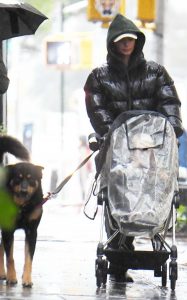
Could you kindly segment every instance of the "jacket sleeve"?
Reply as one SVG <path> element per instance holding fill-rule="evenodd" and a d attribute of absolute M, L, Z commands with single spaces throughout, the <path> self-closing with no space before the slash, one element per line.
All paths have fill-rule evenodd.
<path fill-rule="evenodd" d="M 177 137 L 181 136 L 183 132 L 182 122 L 181 115 L 181 103 L 178 97 L 176 89 L 173 81 L 163 66 L 160 66 L 159 68 L 157 82 L 156 93 L 158 102 L 157 106 L 157 110 L 166 116 L 167 116 L 175 131 Z"/>
<path fill-rule="evenodd" d="M 102 136 L 107 133 L 114 119 L 111 111 L 108 110 L 107 107 L 105 96 L 96 74 L 94 70 L 93 70 L 88 77 L 84 87 L 85 94 L 85 98 L 87 113 L 93 128 L 94 128 L 95 132 L 96 132 Z"/>
<path fill-rule="evenodd" d="M 0 55 L 0 94 L 4 94 L 7 90 L 9 85 L 9 80 L 7 76 L 7 71 L 4 63 L 1 58 L 1 52 Z"/>

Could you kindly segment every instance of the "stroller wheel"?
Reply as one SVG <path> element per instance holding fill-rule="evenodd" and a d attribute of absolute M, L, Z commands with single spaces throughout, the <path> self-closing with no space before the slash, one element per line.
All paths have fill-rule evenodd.
<path fill-rule="evenodd" d="M 100 257 L 96 259 L 95 264 L 95 271 L 96 281 L 97 287 L 99 287 L 100 288 L 103 283 L 105 285 L 107 281 L 108 262 L 107 260 Z"/>
<path fill-rule="evenodd" d="M 103 279 L 103 284 L 105 285 L 107 281 L 108 266 L 108 261 L 107 260 L 103 260 L 103 277 L 102 275 Z"/>
<path fill-rule="evenodd" d="M 96 273 L 96 284 L 98 288 L 100 288 L 102 284 L 102 271 L 98 269 Z"/>
<path fill-rule="evenodd" d="M 171 279 L 171 290 L 174 291 L 175 289 L 176 284 L 176 280 L 175 279 Z"/>
<path fill-rule="evenodd" d="M 166 263 L 162 265 L 162 271 L 161 269 L 162 275 L 162 287 L 166 287 L 167 283 L 167 264 Z"/>
<path fill-rule="evenodd" d="M 178 276 L 177 275 L 178 271 L 177 273 L 177 262 L 175 261 L 171 261 L 169 265 L 169 276 L 171 283 L 171 290 L 175 290 L 176 281 Z"/>

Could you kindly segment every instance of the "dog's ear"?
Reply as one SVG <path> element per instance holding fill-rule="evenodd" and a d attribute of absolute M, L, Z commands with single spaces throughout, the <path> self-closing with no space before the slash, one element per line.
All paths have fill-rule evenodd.
<path fill-rule="evenodd" d="M 14 167 L 14 165 L 6 165 L 4 168 L 7 174 L 10 175 L 11 174 Z"/>
<path fill-rule="evenodd" d="M 42 166 L 35 165 L 37 172 L 39 177 L 42 178 L 42 170 L 45 168 Z"/>
<path fill-rule="evenodd" d="M 6 180 L 6 184 L 9 184 L 9 182 L 12 176 L 14 168 L 14 165 L 7 165 L 4 167 L 6 178 L 5 182 Z"/>
<path fill-rule="evenodd" d="M 44 168 L 43 166 L 42 166 L 36 165 L 36 167 L 41 173 Z"/>

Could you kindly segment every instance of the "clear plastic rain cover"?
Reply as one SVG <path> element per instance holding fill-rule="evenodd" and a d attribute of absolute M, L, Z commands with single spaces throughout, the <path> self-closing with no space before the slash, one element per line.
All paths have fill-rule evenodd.
<path fill-rule="evenodd" d="M 100 187 L 108 186 L 108 197 L 111 214 L 119 227 L 120 232 L 126 235 L 151 237 L 162 230 L 171 209 L 171 204 L 174 194 L 178 189 L 177 179 L 178 173 L 178 149 L 177 142 L 173 128 L 169 122 L 162 116 L 150 113 L 132 117 L 119 126 L 111 135 L 110 145 L 107 151 L 105 164 L 101 173 L 101 178 Z"/>

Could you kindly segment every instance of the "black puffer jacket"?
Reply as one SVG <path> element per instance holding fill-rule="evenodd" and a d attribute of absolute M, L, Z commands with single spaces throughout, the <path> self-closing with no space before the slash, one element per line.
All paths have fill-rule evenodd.
<path fill-rule="evenodd" d="M 173 126 L 176 133 L 177 137 L 181 135 L 183 131 L 181 121 L 180 108 L 181 104 L 176 91 L 173 81 L 167 72 L 164 67 L 152 61 L 146 61 L 142 51 L 145 41 L 145 35 L 137 28 L 133 22 L 118 13 L 112 22 L 108 30 L 107 43 L 107 48 L 108 52 L 106 64 L 93 70 L 88 77 L 84 88 L 86 96 L 86 104 L 87 112 L 94 130 L 101 135 L 105 135 L 116 117 L 122 112 L 129 110 L 144 110 L 157 111 L 167 116 Z M 135 49 L 130 59 L 128 67 L 125 66 L 120 56 L 116 51 L 115 44 L 113 40 L 123 33 L 136 33 L 138 37 L 136 41 Z"/>

